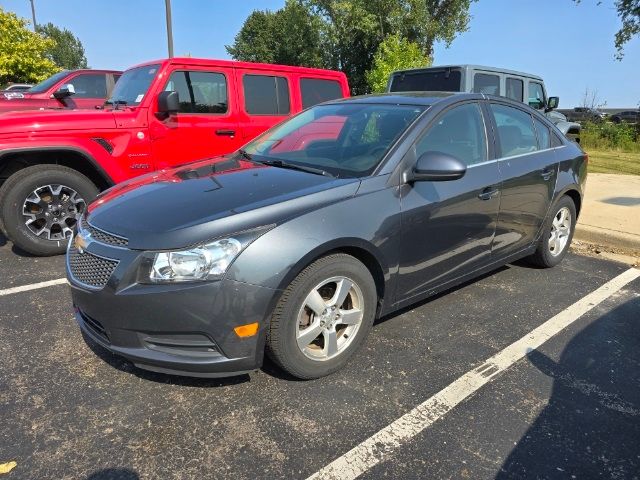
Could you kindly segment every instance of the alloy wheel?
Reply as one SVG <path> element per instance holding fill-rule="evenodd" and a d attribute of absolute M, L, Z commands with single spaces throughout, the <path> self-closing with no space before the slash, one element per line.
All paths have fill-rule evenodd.
<path fill-rule="evenodd" d="M 75 190 L 67 186 L 58 184 L 39 186 L 27 196 L 24 202 L 22 213 L 25 225 L 35 236 L 50 240 L 63 240 L 72 235 L 77 219 L 86 207 L 86 202 Z"/>
<path fill-rule="evenodd" d="M 552 222 L 551 230 L 548 244 L 549 252 L 554 256 L 560 255 L 564 250 L 570 237 L 572 220 L 570 210 L 566 207 L 562 207 L 556 214 Z"/>

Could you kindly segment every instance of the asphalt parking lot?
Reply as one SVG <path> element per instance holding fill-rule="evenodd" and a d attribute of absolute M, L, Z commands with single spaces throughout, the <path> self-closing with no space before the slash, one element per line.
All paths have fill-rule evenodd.
<path fill-rule="evenodd" d="M 303 382 L 287 377 L 267 362 L 262 370 L 242 377 L 218 380 L 189 379 L 145 372 L 93 345 L 87 344 L 74 323 L 66 284 L 21 291 L 18 287 L 63 277 L 63 257 L 34 259 L 17 254 L 0 236 L 0 462 L 17 461 L 17 466 L 2 479 L 62 479 L 305 478 L 319 472 L 317 478 L 350 478 L 348 473 L 326 467 L 374 435 L 374 445 L 355 461 L 363 467 L 361 478 L 640 478 L 640 279 L 625 265 L 570 253 L 561 266 L 546 271 L 520 264 L 511 265 L 376 323 L 364 348 L 343 371 L 318 381 Z M 508 365 L 450 408 L 440 405 L 399 426 L 413 433 L 378 443 L 375 434 L 475 370 L 487 360 L 553 318 L 577 318 L 541 346 Z M 618 286 L 582 303 L 584 315 L 576 314 L 576 302 L 613 280 Z M 430 424 L 422 429 L 419 422 L 428 417 Z"/>

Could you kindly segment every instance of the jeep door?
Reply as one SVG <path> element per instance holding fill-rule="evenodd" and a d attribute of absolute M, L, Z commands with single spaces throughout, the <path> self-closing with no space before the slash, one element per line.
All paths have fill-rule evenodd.
<path fill-rule="evenodd" d="M 497 162 L 491 158 L 493 153 L 489 146 L 485 119 L 478 102 L 468 102 L 457 104 L 441 113 L 427 128 L 414 145 L 416 160 L 420 155 L 430 151 L 446 153 L 459 159 L 467 165 L 467 171 L 461 179 L 448 181 L 416 181 L 403 186 L 401 192 L 402 218 L 402 245 L 399 261 L 398 301 L 403 301 L 422 294 L 437 286 L 487 264 L 490 260 L 492 242 L 494 237 L 500 202 L 499 175 Z"/>
<path fill-rule="evenodd" d="M 98 106 L 103 105 L 108 93 L 108 81 L 106 73 L 79 73 L 66 79 L 55 87 L 54 91 L 67 84 L 73 85 L 75 92 L 73 95 L 60 100 L 52 97 L 49 102 L 49 106 L 56 108 L 94 109 Z"/>
<path fill-rule="evenodd" d="M 186 68 L 177 68 L 171 72 L 162 90 L 167 91 L 176 91 L 179 96 L 179 111 L 164 118 L 151 114 L 149 118 L 149 122 L 153 153 L 157 168 L 162 168 L 231 152 L 237 149 L 243 142 L 238 130 L 237 115 L 237 102 L 235 102 L 233 69 L 227 68 L 190 66 Z"/>
<path fill-rule="evenodd" d="M 499 158 L 498 163 L 501 179 L 501 206 L 493 249 L 497 257 L 509 256 L 530 246 L 540 231 L 554 193 L 558 167 L 554 150 L 551 146 L 551 133 L 546 124 L 525 110 L 493 100 L 489 105 L 494 130 L 496 134 L 496 148 Z"/>

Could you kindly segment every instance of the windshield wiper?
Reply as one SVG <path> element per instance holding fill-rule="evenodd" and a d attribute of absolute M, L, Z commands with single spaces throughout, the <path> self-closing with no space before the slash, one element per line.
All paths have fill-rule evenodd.
<path fill-rule="evenodd" d="M 252 155 L 247 152 L 247 151 L 243 149 L 239 149 L 238 152 L 241 156 L 250 161 L 253 161 Z"/>
<path fill-rule="evenodd" d="M 296 164 L 288 163 L 278 159 L 274 159 L 272 160 L 253 160 L 254 162 L 271 166 L 279 168 L 284 168 L 296 170 L 314 174 L 319 175 L 335 178 L 335 176 L 330 173 L 326 171 L 321 169 L 308 166 L 304 166 Z"/>

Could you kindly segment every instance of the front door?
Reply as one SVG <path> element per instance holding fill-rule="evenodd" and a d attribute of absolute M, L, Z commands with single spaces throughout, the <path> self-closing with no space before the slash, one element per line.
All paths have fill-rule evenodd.
<path fill-rule="evenodd" d="M 499 219 L 493 249 L 497 257 L 508 256 L 524 249 L 531 245 L 539 233 L 553 197 L 558 168 L 554 152 L 550 144 L 550 134 L 546 125 L 536 118 L 535 125 L 532 115 L 524 110 L 508 105 L 495 102 L 490 104 L 490 109 L 496 128 L 499 157 L 498 163 L 500 170 L 502 185 L 502 196 Z"/>
<path fill-rule="evenodd" d="M 441 182 L 423 181 L 404 186 L 401 200 L 402 210 L 402 250 L 400 256 L 399 284 L 397 300 L 402 301 L 422 294 L 441 284 L 467 273 L 489 262 L 500 202 L 499 170 L 496 162 L 489 159 L 485 123 L 479 103 L 473 102 L 456 106 L 442 113 L 415 145 L 416 158 L 428 151 L 444 152 L 461 160 L 467 165 L 467 171 L 461 179 Z"/>
<path fill-rule="evenodd" d="M 150 132 L 156 168 L 163 168 L 232 152 L 244 143 L 238 129 L 236 110 L 237 106 L 233 94 L 233 69 L 221 68 L 191 68 L 187 70 L 174 70 L 167 80 L 164 91 L 178 91 L 180 111 L 162 120 L 152 113 L 149 117 Z"/>
<path fill-rule="evenodd" d="M 103 73 L 79 73 L 61 84 L 58 88 L 65 84 L 69 84 L 73 85 L 75 93 L 70 96 L 59 100 L 52 97 L 50 107 L 59 108 L 95 109 L 95 108 L 103 105 L 107 96 L 107 74 Z"/>

